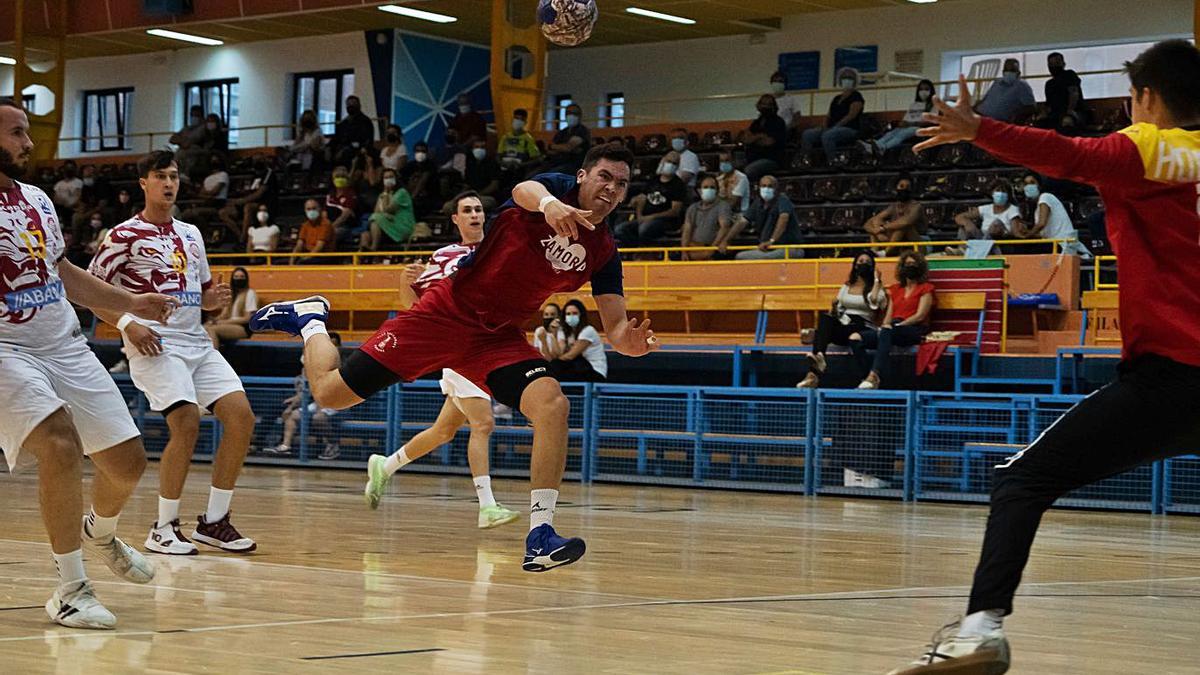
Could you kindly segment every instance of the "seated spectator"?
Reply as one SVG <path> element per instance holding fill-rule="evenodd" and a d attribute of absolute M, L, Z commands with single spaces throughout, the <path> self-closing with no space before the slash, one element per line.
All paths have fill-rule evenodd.
<path fill-rule="evenodd" d="M 658 179 L 647 186 L 646 192 L 634 198 L 631 203 L 635 211 L 634 219 L 616 226 L 614 233 L 621 247 L 633 247 L 652 243 L 682 224 L 683 205 L 687 197 L 687 188 L 676 174 L 679 160 L 679 153 L 672 151 L 667 153 L 659 167 Z"/>
<path fill-rule="evenodd" d="M 301 115 L 296 128 L 294 141 L 288 146 L 281 149 L 280 154 L 281 158 L 289 168 L 295 166 L 306 172 L 313 169 L 315 164 L 319 164 L 316 159 L 323 157 L 326 140 L 313 110 L 305 110 Z"/>
<path fill-rule="evenodd" d="M 380 151 L 380 161 L 382 169 L 391 169 L 398 172 L 402 169 L 408 158 L 408 152 L 405 144 L 402 130 L 398 125 L 390 124 L 385 131 L 384 144 Z"/>
<path fill-rule="evenodd" d="M 168 142 L 177 146 L 175 155 L 181 176 L 191 180 L 197 180 L 207 172 L 208 168 L 204 163 L 211 155 L 215 138 L 209 135 L 202 106 L 194 105 L 189 110 L 188 122 L 178 131 L 169 138 Z"/>
<path fill-rule="evenodd" d="M 461 183 L 465 178 L 467 159 L 470 154 L 470 143 L 463 143 L 457 131 L 449 128 L 446 132 L 442 148 L 438 150 L 435 162 L 439 167 L 440 173 L 452 173 L 451 180 Z M 457 182 L 445 186 L 442 192 L 444 194 L 454 191 L 458 186 Z"/>
<path fill-rule="evenodd" d="M 391 169 L 385 169 L 383 173 L 383 191 L 377 198 L 375 208 L 369 219 L 369 230 L 362 233 L 358 251 L 378 251 L 386 236 L 386 250 L 392 250 L 408 241 L 412 234 L 416 222 L 411 197 L 405 188 L 398 185 L 397 173 Z"/>
<path fill-rule="evenodd" d="M 109 229 L 102 213 L 97 212 L 92 214 L 88 220 L 81 223 L 79 227 L 74 228 L 71 245 L 68 250 L 68 259 L 78 267 L 86 268 L 107 236 Z"/>
<path fill-rule="evenodd" d="M 876 256 L 871 250 L 864 250 L 855 257 L 848 279 L 839 290 L 830 312 L 819 314 L 815 332 L 812 352 L 808 355 L 807 374 L 796 386 L 800 388 L 817 388 L 827 367 L 826 354 L 830 344 L 851 347 L 857 355 L 863 348 L 863 332 L 877 330 L 888 304 L 888 291 L 876 267 Z"/>
<path fill-rule="evenodd" d="M 875 154 L 880 155 L 897 148 L 915 138 L 917 129 L 928 124 L 923 121 L 923 115 L 933 111 L 934 84 L 929 79 L 922 79 L 917 86 L 915 100 L 909 107 L 904 117 L 896 127 L 886 132 L 878 139 L 869 142 Z"/>
<path fill-rule="evenodd" d="M 987 239 L 996 240 L 1008 238 L 1013 232 L 1012 221 L 1020 217 L 1020 210 L 1012 198 L 1012 186 L 1007 180 L 997 179 L 991 184 L 992 202 L 983 206 L 973 207 L 956 215 L 955 222 L 959 226 L 958 238 L 962 240 Z M 947 249 L 948 254 L 963 254 L 962 249 Z"/>
<path fill-rule="evenodd" d="M 717 178 L 706 175 L 700 182 L 700 201 L 692 204 L 687 209 L 682 230 L 680 247 L 710 246 L 727 236 L 732 226 L 733 213 L 729 203 L 718 198 Z M 707 260 L 713 257 L 714 251 L 683 251 L 682 260 Z"/>
<path fill-rule="evenodd" d="M 465 183 L 465 189 L 477 193 L 484 208 L 489 211 L 495 209 L 500 188 L 500 167 L 498 163 L 488 152 L 485 140 L 476 140 L 466 161 Z M 447 204 L 450 208 L 446 212 L 453 211 L 453 204 Z"/>
<path fill-rule="evenodd" d="M 935 303 L 935 287 L 928 280 L 928 263 L 921 253 L 914 251 L 906 251 L 899 256 L 896 269 L 898 283 L 888 288 L 889 300 L 885 317 L 878 331 L 867 329 L 862 332 L 861 347 L 855 351 L 861 362 L 867 361 L 863 349 L 876 349 L 875 357 L 869 373 L 858 389 L 878 389 L 890 358 L 890 351 L 893 346 L 906 347 L 920 345 L 929 331 L 930 315 Z"/>
<path fill-rule="evenodd" d="M 89 164 L 81 167 L 81 176 L 82 188 L 79 201 L 74 210 L 72 225 L 74 229 L 82 226 L 96 214 L 103 214 L 110 210 L 113 196 L 111 185 L 106 177 L 97 175 L 96 166 Z"/>
<path fill-rule="evenodd" d="M 590 130 L 582 123 L 582 109 L 578 104 L 572 104 L 566 108 L 566 125 L 555 134 L 547 148 L 545 164 L 541 172 L 559 172 L 573 175 L 581 168 L 583 160 L 591 144 Z"/>
<path fill-rule="evenodd" d="M 778 170 L 786 164 L 786 153 L 787 131 L 785 123 L 777 114 L 777 104 L 774 97 L 768 94 L 758 98 L 757 107 L 759 115 L 739 137 L 739 141 L 744 145 L 747 164 L 744 169 L 749 181 L 755 184 L 765 175 Z"/>
<path fill-rule="evenodd" d="M 562 331 L 566 341 L 562 344 L 563 350 L 554 360 L 550 361 L 550 372 L 557 380 L 575 382 L 604 382 L 607 378 L 607 360 L 603 343 L 596 329 L 590 325 L 586 308 L 580 300 L 572 299 L 564 306 L 564 319 L 565 327 Z"/>
<path fill-rule="evenodd" d="M 842 91 L 831 100 L 825 123 L 820 126 L 807 129 L 801 134 L 801 148 L 806 151 L 812 150 L 819 142 L 823 148 L 826 160 L 832 157 L 839 147 L 853 143 L 858 137 L 865 100 L 858 90 L 859 78 L 857 69 L 845 67 L 838 71 L 836 79 Z"/>
<path fill-rule="evenodd" d="M 232 238 L 240 242 L 244 232 L 240 226 L 231 227 L 231 237 L 221 230 L 207 231 L 206 229 L 210 222 L 217 217 L 227 198 L 230 180 L 228 172 L 224 169 L 224 162 L 220 155 L 213 154 L 209 160 L 210 173 L 204 178 L 193 204 L 179 215 L 180 219 L 196 225 L 206 232 L 206 240 L 209 245 L 220 244 Z"/>
<path fill-rule="evenodd" d="M 801 244 L 801 230 L 795 215 L 794 206 L 786 194 L 778 193 L 778 182 L 774 176 L 766 175 L 759 182 L 758 197 L 753 200 L 749 208 L 736 220 L 727 237 L 716 242 L 719 254 L 725 254 L 727 246 L 748 226 L 759 235 L 758 249 L 742 251 L 735 256 L 738 260 L 778 259 L 787 257 L 786 250 L 775 246 Z M 804 256 L 803 250 L 794 250 L 790 257 L 799 258 Z"/>
<path fill-rule="evenodd" d="M 689 188 L 695 188 L 697 177 L 701 169 L 701 164 L 697 154 L 687 148 L 687 130 L 682 128 L 672 129 L 671 149 L 679 155 L 676 174 L 685 184 Z M 665 156 L 660 162 L 658 169 L 661 170 L 662 165 L 666 160 Z"/>
<path fill-rule="evenodd" d="M 785 94 L 787 88 L 786 77 L 782 71 L 776 71 L 771 75 L 770 82 L 771 95 L 775 98 L 777 106 L 777 113 L 788 129 L 793 129 L 800 119 L 803 103 L 800 96 L 790 96 Z"/>
<path fill-rule="evenodd" d="M 1019 61 L 1013 57 L 1004 61 L 1001 78 L 995 81 L 975 107 L 976 112 L 980 115 L 1002 121 L 1016 124 L 1023 123 L 1035 113 L 1035 97 L 1029 84 L 1020 77 L 1021 73 Z"/>
<path fill-rule="evenodd" d="M 266 204 L 258 206 L 256 213 L 256 220 L 255 224 L 247 228 L 246 243 L 246 253 L 274 253 L 278 248 L 278 244 L 281 231 L 278 225 L 271 222 L 271 214 Z"/>
<path fill-rule="evenodd" d="M 228 152 L 229 146 L 229 130 L 220 116 L 215 113 L 209 113 L 205 119 L 205 132 L 208 139 L 208 144 L 211 151 L 219 153 L 223 156 Z"/>
<path fill-rule="evenodd" d="M 277 208 L 279 187 L 277 175 L 270 163 L 264 157 L 255 157 L 254 162 L 254 179 L 243 193 L 232 199 L 228 199 L 217 215 L 228 230 L 235 233 L 240 241 L 244 241 L 255 215 L 261 211 L 273 212 Z"/>
<path fill-rule="evenodd" d="M 498 144 L 499 161 L 503 171 L 507 173 L 511 172 L 522 177 L 531 163 L 540 159 L 541 153 L 534 138 L 527 129 L 528 113 L 526 109 L 515 109 L 511 123 L 511 130 L 500 137 Z"/>
<path fill-rule="evenodd" d="M 81 201 L 84 186 L 83 182 L 78 176 L 78 170 L 74 161 L 66 160 L 61 167 L 61 178 L 54 184 L 52 200 L 55 204 L 60 222 L 72 222 L 74 211 Z"/>
<path fill-rule="evenodd" d="M 423 142 L 417 142 L 414 146 L 412 161 L 407 162 L 399 174 L 400 185 L 404 187 L 410 195 L 414 205 L 415 212 L 418 216 L 430 213 L 436 210 L 442 203 L 438 201 L 440 192 L 436 165 L 430 158 L 427 145 Z"/>
<path fill-rule="evenodd" d="M 345 99 L 345 117 L 336 124 L 334 136 L 329 145 L 329 152 L 330 158 L 335 165 L 349 166 L 360 149 L 373 145 L 375 138 L 375 126 L 372 120 L 362 111 L 361 102 L 357 96 L 351 95 Z"/>
<path fill-rule="evenodd" d="M 248 325 L 250 319 L 259 307 L 256 292 L 250 287 L 248 271 L 243 267 L 236 267 L 231 274 L 229 284 L 233 296 L 230 303 L 217 313 L 206 320 L 204 326 L 215 348 L 247 338 L 251 335 Z"/>
<path fill-rule="evenodd" d="M 750 199 L 750 183 L 746 174 L 735 168 L 733 161 L 733 154 L 727 150 L 722 150 L 719 154 L 719 173 L 717 177 L 719 199 L 729 204 L 734 213 L 741 213 L 749 207 Z"/>
<path fill-rule="evenodd" d="M 562 321 L 562 308 L 555 303 L 549 303 L 542 308 L 542 324 L 535 329 L 533 344 L 547 361 L 554 362 L 563 352 L 563 345 L 565 338 Z"/>
<path fill-rule="evenodd" d="M 361 234 L 362 229 L 359 222 L 358 210 L 360 206 L 356 191 L 351 182 L 349 170 L 343 166 L 336 166 L 332 173 L 332 190 L 327 197 L 325 206 L 332 219 L 332 225 L 339 238 L 349 235 L 357 236 Z"/>
<path fill-rule="evenodd" d="M 1064 56 L 1058 52 L 1053 52 L 1047 56 L 1047 65 L 1051 78 L 1046 81 L 1044 89 L 1047 113 L 1035 121 L 1035 126 L 1056 130 L 1064 134 L 1077 134 L 1090 122 L 1091 115 L 1083 96 L 1081 79 L 1075 70 L 1066 69 Z"/>
<path fill-rule="evenodd" d="M 113 215 L 111 222 L 115 224 L 123 223 L 132 218 L 138 211 L 133 201 L 132 194 L 128 188 L 122 188 L 117 193 L 116 203 L 113 206 Z"/>
<path fill-rule="evenodd" d="M 920 241 L 921 234 L 924 229 L 922 205 L 913 197 L 911 177 L 901 174 L 895 185 L 895 201 L 865 222 L 864 229 L 870 237 L 871 244 L 879 244 Z"/>
<path fill-rule="evenodd" d="M 457 107 L 458 113 L 450 120 L 449 127 L 455 130 L 459 139 L 465 144 L 469 144 L 477 140 L 487 141 L 486 121 L 478 112 L 474 111 L 470 96 L 464 93 L 457 96 Z"/>
<path fill-rule="evenodd" d="M 1020 216 L 1012 221 L 1013 237 L 1028 239 L 1066 239 L 1072 241 L 1064 245 L 1065 251 L 1075 253 L 1086 253 L 1086 249 L 1078 244 L 1078 232 L 1065 206 L 1055 195 L 1042 191 L 1039 177 L 1030 171 L 1022 177 L 1022 190 L 1020 202 Z M 1019 252 L 1033 252 L 1028 246 L 1020 248 Z M 1050 253 L 1055 248 L 1050 246 Z"/>
<path fill-rule="evenodd" d="M 289 455 L 296 432 L 299 428 L 301 419 L 301 409 L 304 398 L 305 375 L 302 371 L 294 380 L 294 394 L 283 401 L 284 407 L 279 418 L 283 425 L 282 441 L 277 445 L 263 450 L 264 454 L 277 455 Z M 307 409 L 312 416 L 309 422 L 309 432 L 315 439 L 324 438 L 327 444 L 320 456 L 323 459 L 335 459 L 339 454 L 336 440 L 331 437 L 332 424 L 331 420 L 339 411 L 331 408 L 319 408 L 315 402 L 310 402 Z M 331 330 L 328 335 L 335 346 L 340 349 L 342 342 L 340 334 Z M 301 366 L 304 360 L 301 355 Z"/>
<path fill-rule="evenodd" d="M 218 154 L 212 154 L 209 160 L 210 171 L 203 181 L 198 197 L 215 202 L 223 202 L 227 199 L 230 180 L 229 174 L 225 169 L 224 159 Z"/>
<path fill-rule="evenodd" d="M 324 210 L 316 199 L 308 199 L 305 203 L 305 220 L 301 226 L 292 254 L 331 252 L 335 250 L 336 230 L 327 217 Z M 319 262 L 319 258 L 293 256 L 290 260 L 290 264 L 304 263 L 311 261 Z"/>

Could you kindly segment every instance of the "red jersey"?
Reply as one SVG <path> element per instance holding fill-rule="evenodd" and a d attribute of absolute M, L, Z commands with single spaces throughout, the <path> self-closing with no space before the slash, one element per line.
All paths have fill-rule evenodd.
<path fill-rule="evenodd" d="M 1124 358 L 1153 353 L 1191 366 L 1200 366 L 1200 158 L 1200 130 L 1160 129 L 1150 124 L 1138 124 L 1101 138 L 1068 138 L 1046 130 L 1014 126 L 984 118 L 974 143 L 1001 159 L 1050 175 L 1096 186 L 1106 206 L 1106 227 L 1120 266 L 1119 315 Z"/>

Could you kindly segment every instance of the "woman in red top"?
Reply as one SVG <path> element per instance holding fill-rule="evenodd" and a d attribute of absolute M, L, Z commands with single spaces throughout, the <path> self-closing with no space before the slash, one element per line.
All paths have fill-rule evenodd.
<path fill-rule="evenodd" d="M 858 389 L 876 389 L 880 387 L 881 375 L 886 366 L 892 346 L 912 346 L 920 344 L 929 330 L 929 317 L 934 305 L 935 291 L 933 284 L 928 281 L 928 263 L 923 255 L 915 251 L 907 251 L 900 255 L 896 269 L 898 284 L 888 287 L 890 302 L 880 329 L 876 331 L 863 331 L 861 347 L 854 350 L 865 366 L 865 349 L 876 348 L 873 366 L 866 378 L 859 385 Z"/>

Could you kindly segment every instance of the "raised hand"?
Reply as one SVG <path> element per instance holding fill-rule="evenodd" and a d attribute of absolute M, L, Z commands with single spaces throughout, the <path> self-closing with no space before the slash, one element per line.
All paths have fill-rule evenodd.
<path fill-rule="evenodd" d="M 621 334 L 614 336 L 613 345 L 620 354 L 635 357 L 642 356 L 659 348 L 658 341 L 650 327 L 650 319 L 647 319 L 639 324 L 638 319 L 630 319 Z"/>
<path fill-rule="evenodd" d="M 977 136 L 981 117 L 972 109 L 972 102 L 965 75 L 959 74 L 959 96 L 956 104 L 952 107 L 935 95 L 932 103 L 938 109 L 938 114 L 930 112 L 923 115 L 924 121 L 934 126 L 919 128 L 915 134 L 928 139 L 913 147 L 914 151 L 919 152 L 945 144 L 973 141 Z"/>
<path fill-rule="evenodd" d="M 402 284 L 409 286 L 413 286 L 426 269 L 426 264 L 423 262 L 417 262 L 405 266 L 401 276 Z"/>
<path fill-rule="evenodd" d="M 202 309 L 210 311 L 222 309 L 230 304 L 232 300 L 232 292 L 229 284 L 224 282 L 223 275 L 219 274 L 214 284 L 202 294 Z"/>
<path fill-rule="evenodd" d="M 593 213 L 589 210 L 581 210 L 556 200 L 547 203 L 544 208 L 543 213 L 547 222 L 557 235 L 567 237 L 571 239 L 577 239 L 580 225 L 592 231 L 596 227 L 586 219 Z"/>

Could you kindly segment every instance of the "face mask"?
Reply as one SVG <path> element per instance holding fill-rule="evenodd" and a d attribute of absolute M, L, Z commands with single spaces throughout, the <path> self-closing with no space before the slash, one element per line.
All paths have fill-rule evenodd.
<path fill-rule="evenodd" d="M 855 79 L 846 78 L 841 80 L 841 85 L 843 89 L 850 89 L 854 88 L 855 84 Z"/>
<path fill-rule="evenodd" d="M 858 277 L 865 280 L 871 280 L 873 277 L 874 265 L 870 263 L 860 263 L 855 266 L 855 270 Z"/>
<path fill-rule="evenodd" d="M 103 227 L 103 220 L 92 220 L 90 223 L 92 229 L 97 230 Z"/>
<path fill-rule="evenodd" d="M 394 133 L 387 133 L 386 140 L 390 143 L 398 143 L 400 139 L 399 135 Z"/>
<path fill-rule="evenodd" d="M 486 156 L 486 149 L 482 148 L 473 148 L 472 153 L 473 157 L 478 161 L 482 161 Z"/>
<path fill-rule="evenodd" d="M 315 209 L 305 210 L 306 217 L 311 221 L 318 221 L 320 215 L 320 211 Z"/>
<path fill-rule="evenodd" d="M 348 114 L 352 115 L 357 114 L 361 112 L 361 107 L 358 105 L 349 105 L 346 109 Z"/>
<path fill-rule="evenodd" d="M 549 317 L 543 317 L 542 321 L 542 325 L 544 329 L 548 329 L 550 325 L 554 320 L 553 318 Z"/>
<path fill-rule="evenodd" d="M 89 187 L 94 185 L 95 181 L 94 177 L 83 177 L 82 181 L 84 185 Z"/>
<path fill-rule="evenodd" d="M 1040 193 L 1039 187 L 1034 184 L 1028 184 L 1024 186 L 1024 193 L 1027 198 L 1031 199 L 1035 199 L 1039 197 Z"/>
<path fill-rule="evenodd" d="M 419 163 L 425 162 L 428 156 L 426 152 L 415 152 L 414 155 L 414 160 Z"/>
<path fill-rule="evenodd" d="M 269 221 L 269 213 L 265 211 L 259 211 L 256 215 L 258 222 L 265 224 Z"/>
<path fill-rule="evenodd" d="M 333 185 L 337 188 L 346 188 L 349 184 L 349 179 L 345 177 L 333 177 Z"/>
<path fill-rule="evenodd" d="M 679 138 L 673 138 L 671 142 L 671 148 L 677 152 L 681 152 L 685 149 L 686 145 L 685 139 Z"/>
<path fill-rule="evenodd" d="M 720 162 L 719 167 L 720 172 L 724 174 L 731 173 L 734 169 L 732 162 Z"/>
<path fill-rule="evenodd" d="M 993 195 L 993 200 L 996 205 L 1003 206 L 1008 203 L 1008 194 L 1004 192 L 998 191 L 994 191 L 992 197 Z"/>
<path fill-rule="evenodd" d="M 917 96 L 918 100 L 925 101 L 929 100 L 931 94 L 930 90 L 922 89 L 917 91 Z"/>
<path fill-rule="evenodd" d="M 760 188 L 760 197 L 765 201 L 770 201 L 774 199 L 776 193 L 775 188 L 771 187 L 764 187 Z"/>
<path fill-rule="evenodd" d="M 566 324 L 571 327 L 574 328 L 578 326 L 580 322 L 580 315 L 566 315 L 565 320 Z"/>
<path fill-rule="evenodd" d="M 1003 81 L 1010 84 L 1016 82 L 1020 73 L 1013 71 L 1005 71 L 1003 74 Z"/>
<path fill-rule="evenodd" d="M 217 128 L 217 123 L 213 123 L 209 122 L 211 123 L 206 123 L 206 128 L 209 130 L 216 130 Z"/>
<path fill-rule="evenodd" d="M 392 178 L 387 178 L 383 180 L 383 185 L 387 188 L 393 188 L 396 184 L 396 180 Z"/>
<path fill-rule="evenodd" d="M 1057 76 L 1061 74 L 1065 71 L 1065 66 L 1051 66 L 1047 68 L 1052 76 Z"/>
<path fill-rule="evenodd" d="M 230 288 L 235 291 L 242 290 L 248 288 L 248 278 L 230 278 Z"/>
<path fill-rule="evenodd" d="M 911 189 L 897 189 L 895 194 L 896 194 L 897 201 L 903 202 L 907 202 L 911 199 L 912 193 Z"/>
<path fill-rule="evenodd" d="M 701 198 L 704 202 L 708 203 L 712 202 L 716 199 L 717 195 L 717 190 L 714 188 L 702 188 L 700 192 Z"/>
<path fill-rule="evenodd" d="M 512 122 L 512 129 L 517 132 L 522 131 L 525 127 L 525 121 L 520 119 L 514 119 Z"/>
<path fill-rule="evenodd" d="M 195 126 L 200 124 L 203 122 L 203 118 L 199 116 L 194 116 L 190 118 L 191 122 L 191 125 Z"/>
<path fill-rule="evenodd" d="M 668 176 L 673 175 L 676 173 L 677 168 L 676 164 L 670 162 L 666 162 L 661 165 L 660 171 L 660 175 Z"/>
<path fill-rule="evenodd" d="M 775 112 L 775 108 L 773 108 L 768 106 L 758 107 L 758 112 L 762 115 L 766 116 Z"/>
<path fill-rule="evenodd" d="M 786 88 L 786 84 L 784 82 L 772 81 L 771 84 L 771 90 L 773 94 L 777 96 L 781 95 L 785 92 Z"/>
<path fill-rule="evenodd" d="M 460 114 L 468 114 L 471 110 L 471 106 L 467 105 L 459 105 L 458 108 Z"/>
<path fill-rule="evenodd" d="M 576 126 L 580 124 L 581 118 L 579 115 L 569 114 L 566 119 L 569 126 Z"/>
<path fill-rule="evenodd" d="M 901 270 L 902 276 L 908 279 L 917 279 L 919 275 L 918 274 L 917 267 L 914 265 L 905 265 Z"/>
<path fill-rule="evenodd" d="M 129 195 L 125 194 L 123 194 L 118 197 L 119 202 L 123 204 L 124 204 L 128 203 L 130 199 Z"/>

